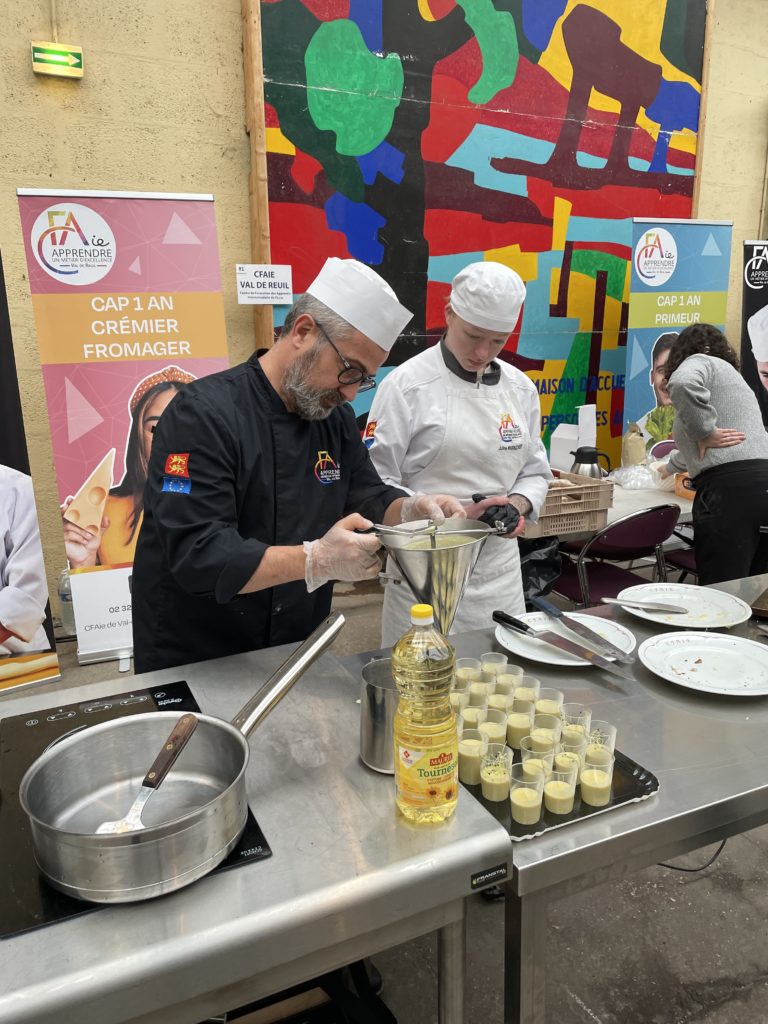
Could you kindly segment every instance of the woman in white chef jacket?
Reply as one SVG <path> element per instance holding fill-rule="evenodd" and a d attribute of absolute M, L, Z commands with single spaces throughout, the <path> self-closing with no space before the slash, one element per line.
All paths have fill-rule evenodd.
<path fill-rule="evenodd" d="M 0 464 L 0 655 L 16 655 L 51 649 L 43 626 L 48 596 L 36 509 L 31 477 Z"/>
<path fill-rule="evenodd" d="M 540 437 L 540 403 L 534 383 L 508 363 L 494 361 L 516 325 L 525 296 L 525 286 L 516 272 L 496 262 L 477 262 L 466 267 L 454 278 L 446 313 L 447 330 L 439 343 L 395 368 L 378 387 L 364 437 L 376 469 L 384 481 L 412 492 L 442 491 L 456 495 L 466 507 L 468 517 L 478 518 L 487 506 L 509 503 L 534 522 L 552 476 Z M 500 608 L 516 615 L 525 611 L 517 537 L 524 527 L 523 518 L 512 534 L 487 540 L 471 577 L 451 628 L 452 633 L 490 626 L 492 610 Z M 409 627 L 409 609 L 415 598 L 405 583 L 385 586 L 381 644 L 391 646 Z M 473 503 L 472 494 L 487 494 L 485 502 Z"/>

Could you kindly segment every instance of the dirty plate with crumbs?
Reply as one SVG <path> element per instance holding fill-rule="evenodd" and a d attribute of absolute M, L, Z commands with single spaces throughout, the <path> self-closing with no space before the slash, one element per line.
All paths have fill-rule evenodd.
<path fill-rule="evenodd" d="M 618 600 L 658 602 L 673 604 L 686 608 L 688 612 L 671 614 L 626 608 L 626 612 L 640 618 L 665 625 L 679 627 L 683 629 L 704 629 L 727 628 L 746 621 L 752 616 L 752 610 L 746 602 L 730 594 L 715 589 L 676 583 L 646 583 L 625 588 L 617 596 Z"/>
<path fill-rule="evenodd" d="M 768 649 L 763 644 L 743 638 L 714 633 L 681 632 L 663 634 L 649 638 L 640 645 L 637 656 L 648 669 L 667 681 L 696 691 L 731 696 L 751 697 L 768 695 Z"/>

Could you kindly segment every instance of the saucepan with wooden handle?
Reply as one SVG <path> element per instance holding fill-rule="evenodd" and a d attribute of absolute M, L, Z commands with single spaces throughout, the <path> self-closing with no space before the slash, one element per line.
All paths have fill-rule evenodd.
<path fill-rule="evenodd" d="M 344 623 L 344 616 L 335 612 L 270 676 L 230 723 L 209 715 L 196 714 L 197 726 L 171 770 L 144 809 L 141 828 L 99 834 L 100 824 L 124 817 L 136 798 L 150 763 L 184 713 L 166 711 L 141 714 L 102 723 L 71 734 L 50 746 L 28 769 L 21 782 L 19 799 L 30 820 L 35 859 L 43 875 L 54 887 L 71 896 L 100 903 L 119 903 L 148 899 L 186 886 L 215 868 L 236 845 L 245 826 L 248 811 L 245 780 L 249 757 L 248 736 L 335 638 Z"/>

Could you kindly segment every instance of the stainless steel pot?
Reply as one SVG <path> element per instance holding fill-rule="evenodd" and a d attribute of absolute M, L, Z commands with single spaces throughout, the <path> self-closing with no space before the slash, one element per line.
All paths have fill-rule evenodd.
<path fill-rule="evenodd" d="M 392 676 L 392 664 L 390 658 L 370 660 L 362 669 L 360 738 L 360 754 L 362 762 L 373 770 L 387 774 L 394 774 L 394 716 L 399 702 L 399 692 Z"/>
<path fill-rule="evenodd" d="M 30 820 L 35 858 L 40 869 L 54 887 L 71 896 L 100 903 L 130 902 L 154 897 L 188 885 L 212 870 L 234 849 L 244 828 L 248 811 L 244 782 L 250 753 L 246 738 L 329 645 L 345 623 L 343 615 L 336 613 L 331 616 L 294 652 L 229 723 L 211 716 L 198 715 L 198 727 L 171 773 L 145 810 L 143 830 L 119 834 L 95 834 L 99 823 L 123 815 L 136 795 L 148 763 L 167 736 L 173 712 L 154 712 L 106 722 L 72 734 L 52 745 L 27 769 L 20 786 L 19 799 Z"/>

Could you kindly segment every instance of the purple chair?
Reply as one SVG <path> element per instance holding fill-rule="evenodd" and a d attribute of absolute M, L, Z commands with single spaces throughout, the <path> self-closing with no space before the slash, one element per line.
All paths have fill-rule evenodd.
<path fill-rule="evenodd" d="M 684 524 L 681 529 L 673 531 L 673 535 L 683 541 L 686 546 L 682 548 L 665 551 L 665 561 L 667 565 L 682 572 L 677 582 L 682 583 L 689 574 L 698 579 L 698 574 L 692 533 L 684 533 L 680 531 L 687 528 L 690 532 L 693 527 L 689 524 Z"/>
<path fill-rule="evenodd" d="M 665 553 L 665 560 L 668 565 L 681 572 L 678 582 L 682 583 L 688 575 L 698 576 L 695 554 L 694 549 L 690 548 L 676 549 Z"/>
<path fill-rule="evenodd" d="M 680 507 L 674 503 L 652 507 L 624 516 L 599 531 L 585 543 L 580 541 L 566 541 L 559 546 L 564 559 L 561 573 L 552 590 L 577 604 L 587 607 L 597 604 L 604 597 L 614 597 L 626 587 L 647 582 L 646 578 L 612 563 L 631 561 L 642 557 L 655 556 L 658 580 L 666 581 L 666 569 L 662 545 L 672 534 L 680 514 Z"/>
<path fill-rule="evenodd" d="M 655 459 L 660 459 L 665 457 L 678 447 L 673 439 L 658 441 L 652 446 L 649 452 L 649 456 Z"/>

